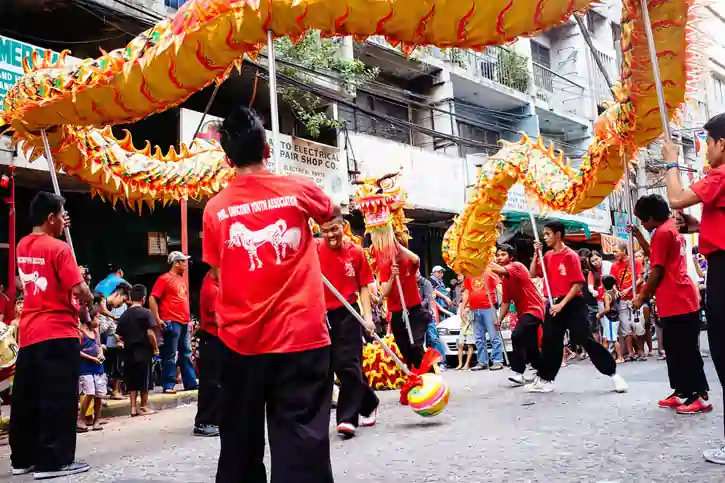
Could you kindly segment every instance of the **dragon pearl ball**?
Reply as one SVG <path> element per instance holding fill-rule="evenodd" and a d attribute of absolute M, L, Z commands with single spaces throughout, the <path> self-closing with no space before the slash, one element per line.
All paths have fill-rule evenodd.
<path fill-rule="evenodd" d="M 424 417 L 429 417 L 438 415 L 445 409 L 448 403 L 450 395 L 450 391 L 440 375 L 430 373 L 422 374 L 422 384 L 412 388 L 408 394 L 408 402 L 410 407 L 418 414 Z"/>

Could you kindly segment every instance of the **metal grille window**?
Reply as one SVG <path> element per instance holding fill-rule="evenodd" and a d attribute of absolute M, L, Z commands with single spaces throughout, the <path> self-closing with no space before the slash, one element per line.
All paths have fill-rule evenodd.
<path fill-rule="evenodd" d="M 184 5 L 189 0 L 164 0 L 164 3 L 166 7 L 177 9 Z"/>
<path fill-rule="evenodd" d="M 713 85 L 714 95 L 716 100 L 721 106 L 725 105 L 725 80 L 722 78 L 714 75 L 713 80 Z"/>
<path fill-rule="evenodd" d="M 534 72 L 534 81 L 536 86 L 553 93 L 553 83 L 551 67 L 551 56 L 550 49 L 537 42 L 532 41 L 531 44 L 532 57 Z"/>

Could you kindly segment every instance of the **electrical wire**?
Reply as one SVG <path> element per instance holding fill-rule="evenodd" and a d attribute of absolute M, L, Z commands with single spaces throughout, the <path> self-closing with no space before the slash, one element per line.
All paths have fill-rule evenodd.
<path fill-rule="evenodd" d="M 7 32 L 20 39 L 26 39 L 34 42 L 64 45 L 77 45 L 101 43 L 107 41 L 120 39 L 128 36 L 128 34 L 123 33 L 119 35 L 101 38 L 80 41 L 62 40 L 57 40 L 38 37 L 29 34 L 17 32 L 17 31 L 7 28 L 3 28 L 3 32 Z"/>

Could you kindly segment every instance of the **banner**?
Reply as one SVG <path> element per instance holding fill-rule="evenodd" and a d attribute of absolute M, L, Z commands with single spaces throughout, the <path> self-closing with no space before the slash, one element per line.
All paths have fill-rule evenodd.
<path fill-rule="evenodd" d="M 342 205 L 349 205 L 347 162 L 342 156 L 339 148 L 279 133 L 278 142 L 277 157 L 282 167 L 282 174 L 291 175 L 301 175 L 312 179 L 329 196 L 336 202 Z M 181 109 L 181 141 L 187 144 L 191 142 L 195 131 L 202 117 L 201 113 L 191 110 Z M 198 136 L 201 139 L 218 139 L 216 128 L 222 119 L 208 114 Z M 275 162 L 270 158 L 268 166 L 270 171 L 275 172 Z M 266 131 L 268 142 L 272 147 L 272 131 Z"/>

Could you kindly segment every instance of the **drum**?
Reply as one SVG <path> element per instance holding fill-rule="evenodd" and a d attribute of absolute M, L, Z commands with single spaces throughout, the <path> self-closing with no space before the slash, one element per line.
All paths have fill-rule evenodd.
<path fill-rule="evenodd" d="M 6 369 L 15 365 L 17 358 L 19 347 L 12 335 L 10 326 L 4 324 L 0 324 L 0 369 Z"/>

